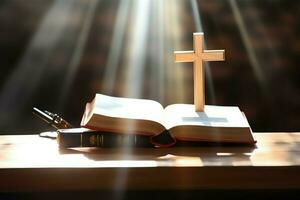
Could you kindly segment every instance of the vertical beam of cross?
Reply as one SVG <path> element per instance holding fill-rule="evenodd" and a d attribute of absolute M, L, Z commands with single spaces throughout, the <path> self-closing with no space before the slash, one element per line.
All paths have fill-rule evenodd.
<path fill-rule="evenodd" d="M 204 33 L 194 33 L 193 36 L 193 46 L 194 50 L 192 51 L 174 51 L 175 58 L 175 62 L 193 62 L 194 89 L 194 97 L 195 111 L 198 112 L 202 112 L 204 111 L 205 99 L 205 73 L 203 65 L 203 61 L 221 61 L 225 60 L 225 50 L 203 50 Z"/>

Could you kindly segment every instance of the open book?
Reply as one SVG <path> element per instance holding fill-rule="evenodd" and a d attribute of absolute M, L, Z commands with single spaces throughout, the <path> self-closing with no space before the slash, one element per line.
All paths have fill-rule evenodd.
<path fill-rule="evenodd" d="M 188 141 L 222 142 L 253 144 L 255 143 L 251 129 L 245 117 L 238 107 L 224 106 L 217 106 L 205 105 L 205 112 L 195 112 L 194 105 L 188 104 L 176 104 L 170 105 L 165 108 L 156 101 L 140 99 L 113 97 L 100 94 L 97 94 L 91 103 L 87 103 L 85 111 L 81 122 L 81 126 L 91 129 L 111 132 L 115 133 L 134 134 L 152 136 L 156 136 L 163 133 L 167 130 L 171 136 L 177 140 Z"/>

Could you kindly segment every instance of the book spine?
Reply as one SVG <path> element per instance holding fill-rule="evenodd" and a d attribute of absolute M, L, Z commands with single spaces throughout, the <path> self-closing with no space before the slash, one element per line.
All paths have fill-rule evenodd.
<path fill-rule="evenodd" d="M 58 130 L 58 134 L 57 138 L 58 144 L 60 148 L 64 148 L 87 147 L 127 147 L 131 146 L 134 147 L 153 147 L 153 143 L 152 145 L 148 136 L 131 135 L 111 133 L 102 132 L 98 131 L 82 132 L 83 133 L 77 132 L 73 132 L 75 133 L 69 132 L 62 132 Z"/>

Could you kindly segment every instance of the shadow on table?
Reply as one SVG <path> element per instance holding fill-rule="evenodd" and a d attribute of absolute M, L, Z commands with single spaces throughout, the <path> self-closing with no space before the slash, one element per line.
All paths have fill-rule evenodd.
<path fill-rule="evenodd" d="M 256 148 L 255 146 L 226 145 L 220 145 L 205 143 L 206 144 L 196 145 L 196 144 L 187 146 L 186 144 L 184 145 L 168 148 L 152 148 L 130 147 L 126 146 L 122 147 L 108 148 L 79 148 L 61 149 L 60 152 L 62 154 L 81 154 L 90 159 L 96 161 L 143 161 L 155 161 L 159 162 L 163 161 L 170 162 L 167 164 L 184 165 L 230 165 L 234 165 L 234 163 L 241 163 L 251 165 L 251 161 L 250 158 L 251 154 Z"/>

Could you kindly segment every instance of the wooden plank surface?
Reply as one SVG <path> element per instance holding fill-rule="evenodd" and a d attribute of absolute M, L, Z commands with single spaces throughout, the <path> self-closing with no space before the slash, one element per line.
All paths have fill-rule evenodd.
<path fill-rule="evenodd" d="M 59 150 L 55 140 L 40 137 L 36 135 L 28 135 L 0 136 L 0 191 L 43 191 L 66 190 L 115 189 L 120 186 L 127 189 L 180 189 L 239 188 L 243 189 L 254 188 L 300 188 L 300 133 L 255 133 L 255 137 L 258 141 L 256 147 L 180 147 L 159 149 L 147 148 L 106 148 L 100 149 L 82 148 L 63 150 Z"/>

